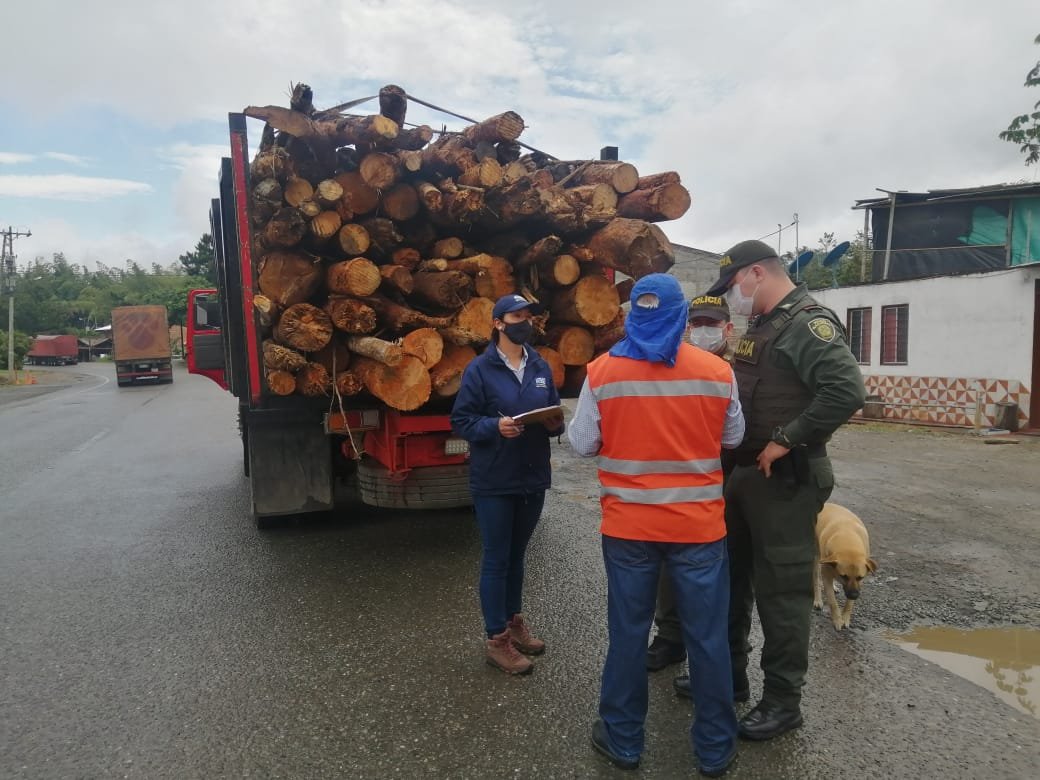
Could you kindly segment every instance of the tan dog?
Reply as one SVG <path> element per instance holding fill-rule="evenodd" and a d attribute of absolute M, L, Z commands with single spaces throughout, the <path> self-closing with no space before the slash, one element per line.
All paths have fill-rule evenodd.
<path fill-rule="evenodd" d="M 814 568 L 814 608 L 822 608 L 822 590 L 826 592 L 834 627 L 838 630 L 849 627 L 855 600 L 859 597 L 863 579 L 876 570 L 877 564 L 869 556 L 869 539 L 867 531 L 861 520 L 851 511 L 837 504 L 826 503 L 816 519 L 817 564 Z M 840 581 L 846 600 L 843 608 L 839 608 L 835 594 L 835 581 Z"/>

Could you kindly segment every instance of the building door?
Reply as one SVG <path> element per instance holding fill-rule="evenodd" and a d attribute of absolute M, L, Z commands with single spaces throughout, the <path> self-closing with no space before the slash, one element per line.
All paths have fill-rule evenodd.
<path fill-rule="evenodd" d="M 1030 392 L 1029 427 L 1033 429 L 1040 429 L 1040 281 L 1036 281 L 1034 297 L 1034 324 L 1032 362 L 1032 374 Z"/>

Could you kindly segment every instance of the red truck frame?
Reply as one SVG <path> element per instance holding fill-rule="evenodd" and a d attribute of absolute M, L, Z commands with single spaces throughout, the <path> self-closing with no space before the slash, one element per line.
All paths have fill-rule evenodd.
<path fill-rule="evenodd" d="M 210 218 L 215 252 L 217 288 L 189 292 L 186 355 L 189 372 L 210 378 L 237 398 L 244 471 L 250 479 L 253 515 L 259 527 L 268 527 L 286 516 L 332 510 L 338 498 L 352 495 L 371 506 L 424 509 L 465 506 L 471 503 L 468 485 L 468 445 L 452 436 L 448 409 L 414 413 L 397 412 L 374 398 L 311 398 L 273 395 L 266 386 L 261 347 L 263 335 L 252 301 L 258 286 L 251 243 L 247 123 L 243 114 L 229 114 L 231 155 L 221 161 L 219 197 L 211 202 Z"/>

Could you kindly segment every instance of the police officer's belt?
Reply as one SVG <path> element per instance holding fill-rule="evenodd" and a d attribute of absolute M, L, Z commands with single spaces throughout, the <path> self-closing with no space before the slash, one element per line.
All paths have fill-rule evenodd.
<path fill-rule="evenodd" d="M 743 446 L 733 452 L 732 457 L 732 462 L 737 466 L 743 467 L 756 465 L 758 456 L 761 452 L 765 445 L 763 447 L 757 448 L 749 448 Z M 806 456 L 810 459 L 822 458 L 827 456 L 826 444 L 818 443 L 820 444 L 813 444 L 801 445 L 796 449 L 804 451 Z"/>

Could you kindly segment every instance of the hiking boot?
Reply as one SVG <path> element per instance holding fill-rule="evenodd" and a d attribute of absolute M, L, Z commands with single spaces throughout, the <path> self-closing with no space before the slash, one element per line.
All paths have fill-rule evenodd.
<path fill-rule="evenodd" d="M 509 674 L 521 675 L 530 673 L 533 669 L 533 663 L 519 652 L 514 645 L 508 629 L 487 640 L 486 645 L 486 659 L 488 664 L 496 667 Z"/>
<path fill-rule="evenodd" d="M 522 614 L 518 613 L 507 623 L 506 633 L 511 637 L 512 643 L 521 653 L 528 655 L 540 655 L 545 651 L 546 645 L 544 641 L 533 636 L 526 624 Z"/>

